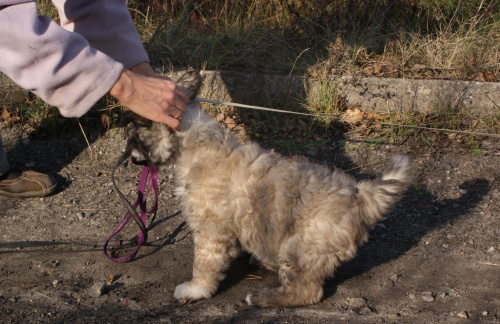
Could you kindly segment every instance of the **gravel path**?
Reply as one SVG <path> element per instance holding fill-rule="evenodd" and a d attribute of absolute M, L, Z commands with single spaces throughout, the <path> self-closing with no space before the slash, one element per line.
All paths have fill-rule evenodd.
<path fill-rule="evenodd" d="M 172 296 L 175 286 L 190 278 L 193 257 L 191 236 L 178 212 L 178 201 L 172 194 L 172 171 L 163 171 L 160 176 L 160 207 L 150 234 L 150 245 L 144 248 L 135 261 L 118 265 L 106 259 L 101 250 L 85 246 L 63 245 L 11 248 L 4 243 L 35 241 L 104 241 L 123 216 L 124 210 L 111 184 L 110 171 L 124 146 L 123 129 L 87 134 L 91 144 L 89 148 L 78 130 L 55 140 L 38 139 L 34 134 L 19 137 L 19 132 L 0 124 L 1 131 L 12 163 L 52 174 L 60 184 L 58 193 L 46 198 L 17 200 L 0 197 L 0 317 L 3 323 L 120 323 L 135 322 L 158 323 L 329 323 L 345 321 L 351 323 L 395 322 L 402 323 L 452 323 L 468 320 L 500 323 L 500 156 L 498 143 L 485 141 L 480 154 L 470 154 L 461 147 L 449 146 L 438 154 L 423 147 L 393 146 L 364 146 L 346 151 L 326 147 L 315 153 L 315 160 L 349 170 L 358 178 L 378 176 L 383 170 L 383 162 L 394 152 L 408 152 L 415 157 L 416 182 L 395 210 L 372 231 L 370 240 L 354 260 L 343 265 L 325 285 L 325 299 L 317 305 L 290 309 L 257 309 L 244 304 L 246 293 L 253 288 L 278 285 L 275 273 L 249 265 L 248 258 L 237 260 L 229 271 L 217 294 L 210 300 L 179 306 Z M 141 168 L 129 163 L 117 172 L 119 186 L 133 200 Z M 136 234 L 135 224 L 130 224 L 122 237 L 126 239 Z"/>

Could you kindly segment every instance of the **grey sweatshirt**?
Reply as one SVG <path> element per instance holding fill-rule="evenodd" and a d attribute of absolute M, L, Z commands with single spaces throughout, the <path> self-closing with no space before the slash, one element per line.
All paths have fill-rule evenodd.
<path fill-rule="evenodd" d="M 61 20 L 61 26 L 48 17 L 37 15 L 36 1 L 16 0 L 0 0 L 0 70 L 20 86 L 35 93 L 46 102 L 59 108 L 62 115 L 69 117 L 78 117 L 84 114 L 103 96 L 108 92 L 118 79 L 124 67 L 130 68 L 140 63 L 149 61 L 140 38 L 129 14 L 125 0 L 54 0 Z"/>

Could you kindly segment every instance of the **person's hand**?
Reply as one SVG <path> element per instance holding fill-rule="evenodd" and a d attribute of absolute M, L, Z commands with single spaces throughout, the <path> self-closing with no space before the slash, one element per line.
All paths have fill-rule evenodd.
<path fill-rule="evenodd" d="M 153 121 L 163 123 L 175 130 L 179 130 L 180 122 L 189 102 L 189 98 L 186 95 L 170 78 L 157 76 L 148 63 L 143 63 L 131 69 L 139 73 L 125 69 L 118 80 L 108 93 L 116 98 L 125 106 L 142 117 L 149 119 Z"/>

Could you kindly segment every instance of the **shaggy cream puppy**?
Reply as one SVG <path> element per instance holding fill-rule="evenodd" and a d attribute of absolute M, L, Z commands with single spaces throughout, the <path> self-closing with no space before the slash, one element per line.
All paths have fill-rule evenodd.
<path fill-rule="evenodd" d="M 192 280 L 177 286 L 174 295 L 181 303 L 212 297 L 231 262 L 242 251 L 248 252 L 266 267 L 278 271 L 280 286 L 252 291 L 246 297 L 247 304 L 265 307 L 287 307 L 318 303 L 323 295 L 323 284 L 326 278 L 332 277 L 337 266 L 355 256 L 358 247 L 368 240 L 368 233 L 399 198 L 411 182 L 411 159 L 403 154 L 393 157 L 381 179 L 358 181 L 337 168 L 333 172 L 326 166 L 314 164 L 303 158 L 289 158 L 262 149 L 256 144 L 240 145 L 237 138 L 199 108 L 197 103 L 191 103 L 181 123 L 181 130 L 173 134 L 166 126 L 135 118 L 128 145 L 136 159 L 144 159 L 160 166 L 175 163 L 176 194 L 181 197 L 183 213 L 194 237 L 195 254 Z M 194 98 L 201 82 L 199 73 L 189 71 L 177 82 Z"/>

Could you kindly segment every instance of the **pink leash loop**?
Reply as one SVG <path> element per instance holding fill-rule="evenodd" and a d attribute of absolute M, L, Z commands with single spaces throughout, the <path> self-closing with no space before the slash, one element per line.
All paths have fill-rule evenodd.
<path fill-rule="evenodd" d="M 156 213 L 158 201 L 157 166 L 144 166 L 141 176 L 138 188 L 138 196 L 134 204 L 129 207 L 127 212 L 115 230 L 106 241 L 103 247 L 103 252 L 107 258 L 115 262 L 123 263 L 128 262 L 133 259 L 141 247 L 147 240 L 147 230 L 146 226 L 147 218 L 147 214 Z M 138 232 L 138 240 L 136 249 L 129 255 L 122 257 L 116 258 L 109 255 L 107 249 L 108 245 L 112 238 L 118 234 L 123 229 L 130 219 L 131 216 L 134 217 L 140 228 Z M 155 194 L 155 199 L 153 205 L 150 210 L 148 210 L 146 200 L 152 188 Z M 139 217 L 136 213 L 132 214 L 130 207 L 135 211 L 135 208 L 139 205 L 141 211 Z M 120 197 L 122 200 L 126 199 L 117 188 Z M 148 183 L 148 176 L 151 171 L 151 175 Z M 127 200 L 125 205 L 129 204 Z"/>

